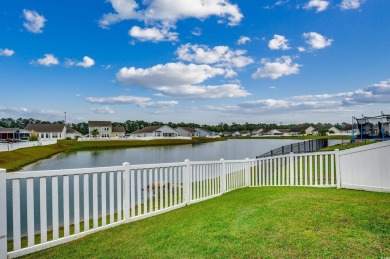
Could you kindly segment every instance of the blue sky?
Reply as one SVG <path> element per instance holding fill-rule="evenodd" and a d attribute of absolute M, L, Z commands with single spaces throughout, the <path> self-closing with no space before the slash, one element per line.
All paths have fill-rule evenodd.
<path fill-rule="evenodd" d="M 239 1 L 217 0 L 177 0 L 27 1 L 3 1 L 0 11 L 0 117 L 25 118 L 32 117 L 43 120 L 62 120 L 66 111 L 68 122 L 95 120 L 127 121 L 131 120 L 213 123 L 253 123 L 350 122 L 352 116 L 377 115 L 390 112 L 390 0 L 265 0 Z"/>

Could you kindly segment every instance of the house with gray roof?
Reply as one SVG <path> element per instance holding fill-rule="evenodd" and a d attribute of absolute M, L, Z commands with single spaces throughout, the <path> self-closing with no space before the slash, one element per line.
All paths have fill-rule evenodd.
<path fill-rule="evenodd" d="M 148 126 L 141 129 L 135 131 L 131 133 L 130 137 L 141 138 L 168 138 L 177 137 L 178 133 L 173 129 L 167 125 L 160 125 L 156 126 Z"/>
<path fill-rule="evenodd" d="M 17 128 L 6 128 L 0 127 L 0 140 L 6 140 L 10 141 L 21 140 L 27 140 L 29 137 L 31 132 L 29 131 Z"/>
<path fill-rule="evenodd" d="M 178 136 L 189 137 L 199 137 L 199 133 L 193 128 L 189 127 L 179 127 L 174 130 L 178 133 Z"/>
<path fill-rule="evenodd" d="M 40 140 L 50 140 L 65 139 L 66 137 L 66 132 L 67 128 L 65 124 L 41 124 L 29 123 L 25 128 L 25 130 L 31 132 L 35 132 Z"/>

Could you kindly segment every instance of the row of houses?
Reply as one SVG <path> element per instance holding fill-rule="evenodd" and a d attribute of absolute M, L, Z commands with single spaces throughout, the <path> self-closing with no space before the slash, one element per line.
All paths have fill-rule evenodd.
<path fill-rule="evenodd" d="M 0 127 L 0 140 L 27 140 L 31 135 L 35 134 L 39 140 L 70 139 L 75 139 L 83 137 L 91 139 L 130 138 L 151 138 L 198 137 L 216 137 L 221 136 L 225 137 L 250 136 L 254 137 L 259 136 L 286 136 L 309 135 L 318 135 L 320 130 L 310 126 L 306 128 L 280 129 L 267 130 L 259 129 L 252 131 L 246 130 L 234 132 L 227 132 L 215 133 L 202 128 L 180 127 L 174 129 L 167 125 L 148 126 L 126 135 L 125 127 L 117 127 L 113 126 L 111 121 L 88 121 L 88 134 L 84 136 L 80 133 L 64 124 L 39 124 L 29 123 L 24 129 L 12 128 L 4 128 Z M 327 134 L 342 135 L 352 135 L 352 125 L 347 125 L 344 129 L 340 130 L 334 127 L 327 129 Z M 357 127 L 354 132 L 357 136 Z"/>

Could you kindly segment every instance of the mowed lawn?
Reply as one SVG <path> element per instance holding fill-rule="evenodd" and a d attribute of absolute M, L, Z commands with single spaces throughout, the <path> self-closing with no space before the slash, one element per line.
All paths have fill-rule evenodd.
<path fill-rule="evenodd" d="M 346 257 L 350 258 L 375 257 L 390 257 L 390 193 L 381 193 L 347 190 L 286 187 L 265 187 L 263 188 L 248 188 L 237 190 L 216 198 L 157 216 L 105 230 L 67 244 L 33 254 L 27 256 L 33 258 L 143 258 L 147 257 L 158 258 L 260 257 L 276 258 L 283 257 Z"/>

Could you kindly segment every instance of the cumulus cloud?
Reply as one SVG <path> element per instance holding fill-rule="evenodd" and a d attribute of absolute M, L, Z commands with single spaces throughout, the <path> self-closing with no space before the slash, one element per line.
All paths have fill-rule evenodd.
<path fill-rule="evenodd" d="M 340 8 L 343 10 L 356 9 L 360 8 L 360 7 L 363 2 L 363 0 L 342 0 L 341 5 L 340 3 Z"/>
<path fill-rule="evenodd" d="M 303 33 L 303 38 L 304 38 L 311 49 L 316 50 L 321 49 L 327 47 L 331 45 L 333 41 L 333 39 L 328 39 L 320 34 L 315 32 L 310 32 L 306 33 Z"/>
<path fill-rule="evenodd" d="M 302 8 L 307 9 L 311 9 L 315 8 L 317 13 L 320 12 L 324 11 L 328 8 L 329 4 L 329 2 L 325 0 L 311 0 Z"/>
<path fill-rule="evenodd" d="M 227 46 L 217 46 L 213 48 L 204 45 L 190 44 L 186 44 L 179 47 L 176 52 L 179 60 L 198 63 L 199 64 L 214 64 L 221 67 L 241 68 L 253 63 L 253 60 L 249 57 L 244 56 L 247 52 L 244 50 L 232 50 Z"/>
<path fill-rule="evenodd" d="M 236 4 L 232 4 L 227 0 L 213 0 L 209 1 L 199 0 L 180 1 L 172 0 L 152 0 L 142 1 L 142 7 L 141 9 L 136 0 L 108 0 L 112 5 L 115 12 L 106 14 L 100 19 L 99 24 L 102 28 L 107 28 L 111 25 L 124 20 L 137 20 L 142 21 L 149 26 L 151 25 L 159 30 L 169 30 L 169 28 L 176 28 L 176 21 L 192 18 L 203 20 L 211 16 L 216 16 L 222 19 L 226 19 L 229 26 L 238 25 L 242 19 L 244 17 Z M 156 34 L 155 32 L 138 31 L 143 34 L 150 33 Z M 145 42 L 149 37 L 143 37 Z M 156 40 L 153 36 L 152 39 Z M 174 35 L 168 35 L 171 37 Z"/>
<path fill-rule="evenodd" d="M 275 34 L 272 40 L 269 41 L 268 46 L 271 50 L 287 50 L 291 48 L 288 45 L 288 41 L 284 36 Z"/>
<path fill-rule="evenodd" d="M 87 96 L 86 101 L 91 103 L 106 104 L 130 104 L 135 105 L 139 107 L 155 108 L 159 108 L 172 107 L 178 104 L 178 102 L 176 101 L 154 101 L 150 98 L 148 97 L 126 96 L 117 96 L 115 97 L 98 98 L 92 97 L 88 97 Z"/>
<path fill-rule="evenodd" d="M 3 49 L 0 49 L 0 56 L 5 56 L 9 57 L 13 55 L 15 53 L 14 51 L 7 48 Z"/>
<path fill-rule="evenodd" d="M 44 54 L 44 58 L 41 58 L 35 61 L 32 61 L 31 64 L 38 64 L 44 66 L 49 66 L 58 65 L 59 63 L 58 59 L 52 54 Z"/>
<path fill-rule="evenodd" d="M 115 111 L 110 108 L 111 107 L 105 106 L 101 106 L 103 107 L 94 107 L 89 109 L 95 113 L 100 114 L 113 114 L 114 112 Z"/>
<path fill-rule="evenodd" d="M 120 69 L 116 76 L 117 80 L 122 84 L 143 87 L 159 91 L 162 95 L 185 98 L 199 98 L 204 99 L 211 98 L 234 97 L 240 97 L 250 95 L 247 91 L 240 86 L 235 84 L 228 84 L 213 86 L 209 86 L 199 85 L 210 79 L 219 76 L 225 76 L 228 72 L 224 69 L 206 65 L 186 64 L 180 63 L 174 63 L 160 64 L 146 69 L 133 67 Z"/>
<path fill-rule="evenodd" d="M 69 66 L 78 66 L 86 68 L 89 68 L 95 65 L 95 61 L 91 58 L 87 56 L 84 56 L 83 59 L 83 61 L 76 61 L 68 59 L 66 62 L 66 65 Z"/>
<path fill-rule="evenodd" d="M 287 76 L 293 74 L 298 74 L 299 72 L 299 68 L 301 65 L 294 63 L 293 62 L 290 56 L 284 56 L 280 58 L 276 58 L 273 62 L 268 59 L 262 59 L 261 64 L 262 62 L 263 66 L 257 69 L 257 70 L 252 76 L 253 79 L 263 78 L 267 78 L 276 79 L 283 76 Z"/>
<path fill-rule="evenodd" d="M 33 33 L 41 33 L 44 31 L 42 30 L 45 25 L 46 20 L 47 21 L 43 15 L 40 15 L 35 11 L 24 9 L 23 11 L 23 15 L 25 20 L 23 24 L 24 27 L 29 31 Z"/>
<path fill-rule="evenodd" d="M 58 111 L 54 110 L 40 109 L 34 110 L 30 110 L 24 107 L 12 107 L 0 106 L 0 114 L 3 113 L 18 115 L 23 116 L 39 117 L 54 118 L 62 118 L 63 114 L 63 112 Z"/>
<path fill-rule="evenodd" d="M 171 32 L 166 28 L 161 29 L 157 28 L 147 28 L 143 29 L 137 26 L 133 26 L 129 31 L 129 35 L 134 38 L 138 39 L 138 40 L 143 42 L 146 41 L 158 42 L 165 41 L 177 41 L 178 37 L 178 33 L 174 32 Z"/>
<path fill-rule="evenodd" d="M 348 97 L 343 100 L 343 103 L 346 105 L 367 104 L 372 103 L 390 103 L 390 79 L 389 79 L 376 84 L 374 84 L 364 89 L 359 89 L 354 92 Z"/>
<path fill-rule="evenodd" d="M 242 45 L 246 44 L 246 43 L 251 41 L 251 39 L 249 37 L 245 36 L 240 36 L 239 40 L 237 42 L 238 45 Z"/>
<path fill-rule="evenodd" d="M 333 108 L 334 106 L 341 105 L 341 101 L 337 101 L 307 102 L 296 102 L 288 100 L 278 99 L 265 99 L 263 100 L 258 100 L 245 102 L 239 105 L 241 108 L 245 108 L 265 110 L 271 110 L 275 109 L 279 110 L 307 110 L 314 109 Z"/>

